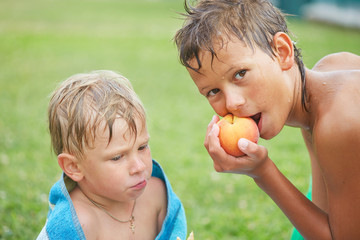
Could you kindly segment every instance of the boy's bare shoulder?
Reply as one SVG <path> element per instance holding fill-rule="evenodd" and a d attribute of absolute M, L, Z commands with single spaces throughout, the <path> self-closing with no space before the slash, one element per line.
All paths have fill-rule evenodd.
<path fill-rule="evenodd" d="M 157 211 L 158 212 L 163 210 L 161 209 L 166 209 L 167 203 L 167 192 L 165 182 L 159 178 L 155 177 L 152 176 L 148 181 L 145 190 L 142 195 L 138 198 L 138 204 L 143 204 L 143 202 L 146 206 L 151 208 Z"/>
<path fill-rule="evenodd" d="M 166 186 L 164 181 L 159 178 L 155 177 L 151 177 L 149 180 L 148 184 L 147 189 L 150 194 L 155 195 L 161 198 L 166 198 Z"/>
<path fill-rule="evenodd" d="M 318 105 L 317 120 L 314 127 L 313 132 L 314 139 L 319 157 L 323 156 L 327 160 L 333 159 L 335 161 L 338 159 L 353 161 L 353 156 L 344 157 L 346 153 L 352 153 L 358 156 L 360 155 L 360 148 L 357 147 L 360 145 L 360 139 L 356 136 L 360 136 L 360 126 L 359 122 L 360 116 L 360 107 L 358 103 L 360 102 L 360 70 L 338 70 L 340 71 L 329 72 L 325 73 L 326 77 L 324 82 L 323 91 L 316 96 L 322 99 L 321 104 Z"/>
<path fill-rule="evenodd" d="M 318 109 L 319 111 L 317 116 L 319 124 L 323 123 L 328 126 L 332 124 L 337 131 L 325 131 L 329 134 L 338 132 L 340 130 L 360 128 L 360 124 L 358 124 L 360 117 L 360 107 L 358 103 L 360 102 L 360 69 L 358 70 L 341 70 L 322 74 L 323 76 L 321 85 L 322 89 L 319 89 L 317 97 L 322 98 L 322 103 Z"/>
<path fill-rule="evenodd" d="M 147 192 L 145 196 L 149 198 L 147 202 L 152 201 L 154 205 L 159 212 L 165 213 L 167 209 L 167 192 L 165 182 L 159 178 L 155 177 L 151 177 L 149 180 L 149 183 L 147 187 Z"/>
<path fill-rule="evenodd" d="M 158 231 L 160 231 L 161 227 L 166 215 L 167 211 L 167 192 L 165 182 L 159 178 L 155 177 L 151 177 L 148 182 L 148 184 L 146 188 L 146 190 L 141 198 L 146 201 L 146 206 L 154 209 L 156 214 L 157 220 Z"/>
<path fill-rule="evenodd" d="M 314 94 L 320 100 L 317 106 L 317 119 L 314 128 L 314 137 L 317 145 L 322 147 L 327 153 L 329 149 L 337 149 L 341 148 L 343 151 L 358 152 L 360 155 L 360 148 L 357 148 L 352 144 L 360 138 L 354 138 L 354 134 L 360 135 L 360 126 L 359 122 L 360 116 L 360 108 L 359 104 L 360 100 L 360 57 L 350 53 L 339 53 L 327 56 L 322 63 L 328 63 L 327 66 L 337 66 L 338 68 L 334 67 L 328 71 L 318 74 L 318 78 L 320 86 Z M 345 65 L 340 68 L 338 63 L 350 63 L 346 66 L 350 66 L 353 59 L 353 67 L 358 66 L 358 68 L 344 69 Z M 325 70 L 325 65 L 319 67 Z M 321 152 L 321 148 L 316 150 Z M 340 147 L 343 143 L 345 145 Z"/>
<path fill-rule="evenodd" d="M 330 54 L 324 57 L 317 62 L 313 68 L 314 71 L 326 72 L 330 71 L 345 70 L 351 70 L 360 69 L 360 56 L 357 55 L 352 53 L 346 52 L 338 52 L 340 53 L 336 53 Z"/>

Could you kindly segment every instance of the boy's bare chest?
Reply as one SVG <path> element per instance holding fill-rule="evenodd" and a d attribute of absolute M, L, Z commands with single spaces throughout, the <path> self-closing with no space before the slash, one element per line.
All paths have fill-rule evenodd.
<path fill-rule="evenodd" d="M 134 214 L 134 218 L 132 221 L 124 222 L 119 222 L 113 219 L 106 215 L 102 214 L 100 216 L 104 217 L 98 221 L 99 227 L 98 225 L 97 233 L 98 239 L 102 239 L 117 240 L 119 239 L 124 240 L 151 240 L 155 239 L 158 233 L 157 230 L 158 229 L 157 222 L 157 214 L 155 210 L 152 211 L 152 208 L 148 208 L 147 211 L 143 211 L 143 207 L 140 201 L 139 202 L 138 209 L 135 209 Z"/>
<path fill-rule="evenodd" d="M 127 223 L 121 223 L 117 222 L 113 223 L 109 223 L 106 221 L 102 223 L 99 227 L 98 232 L 98 239 L 121 240 L 147 240 L 152 240 L 156 238 L 157 232 L 157 226 L 151 223 L 143 224 L 145 222 L 135 218 L 135 222 L 133 224 Z M 157 221 L 153 221 L 153 223 L 155 222 Z"/>

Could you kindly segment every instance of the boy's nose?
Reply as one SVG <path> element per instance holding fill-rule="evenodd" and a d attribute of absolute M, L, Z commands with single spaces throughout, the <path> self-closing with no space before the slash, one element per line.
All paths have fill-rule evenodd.
<path fill-rule="evenodd" d="M 134 156 L 132 160 L 131 159 L 130 174 L 132 175 L 142 172 L 145 170 L 146 166 L 142 160 L 139 156 Z"/>
<path fill-rule="evenodd" d="M 234 112 L 239 111 L 246 101 L 244 97 L 238 92 L 233 90 L 228 90 L 225 97 L 226 104 L 225 102 L 226 106 L 228 112 Z"/>

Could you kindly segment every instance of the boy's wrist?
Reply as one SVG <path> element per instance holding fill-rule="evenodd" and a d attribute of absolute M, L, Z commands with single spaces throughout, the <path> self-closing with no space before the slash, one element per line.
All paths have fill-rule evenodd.
<path fill-rule="evenodd" d="M 257 185 L 263 185 L 263 184 L 268 182 L 269 178 L 273 178 L 275 173 L 278 171 L 277 167 L 269 157 L 267 157 L 262 164 L 260 164 L 254 172 L 255 173 L 251 176 L 254 180 Z"/>

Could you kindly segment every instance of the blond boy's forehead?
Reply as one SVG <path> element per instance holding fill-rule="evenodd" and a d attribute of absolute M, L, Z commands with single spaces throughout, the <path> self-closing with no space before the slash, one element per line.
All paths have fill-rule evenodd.
<path fill-rule="evenodd" d="M 112 133 L 113 135 L 120 132 L 124 135 L 128 135 L 132 137 L 135 133 L 131 131 L 131 127 L 128 121 L 122 117 L 121 116 L 117 116 L 114 120 L 113 124 L 110 126 L 108 122 L 104 119 L 101 120 L 96 129 L 95 134 L 95 139 L 99 138 L 104 139 L 108 141 L 110 140 L 110 127 L 112 128 Z M 147 129 L 146 120 L 138 116 L 134 117 L 135 125 L 137 133 L 138 136 L 141 131 L 147 131 Z"/>
<path fill-rule="evenodd" d="M 109 145 L 111 142 L 120 138 L 125 141 L 129 141 L 134 142 L 139 135 L 144 134 L 148 135 L 146 123 L 144 120 L 139 117 L 135 117 L 136 133 L 132 131 L 130 125 L 125 119 L 121 117 L 117 117 L 111 126 L 112 130 L 112 135 L 110 139 L 110 127 L 106 121 L 102 120 L 97 129 L 95 134 L 93 143 L 92 143 L 90 148 L 93 148 L 99 145 L 99 144 L 105 147 Z"/>

